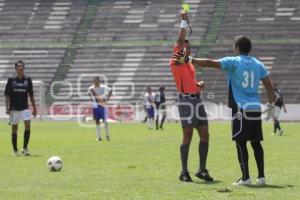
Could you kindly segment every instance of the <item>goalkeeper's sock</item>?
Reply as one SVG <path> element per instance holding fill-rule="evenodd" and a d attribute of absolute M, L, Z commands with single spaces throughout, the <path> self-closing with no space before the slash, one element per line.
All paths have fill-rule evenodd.
<path fill-rule="evenodd" d="M 17 144 L 17 133 L 12 133 L 11 138 L 13 149 L 15 152 L 18 151 Z"/>
<path fill-rule="evenodd" d="M 97 139 L 101 139 L 101 130 L 100 125 L 96 124 L 96 135 Z"/>
<path fill-rule="evenodd" d="M 274 123 L 274 134 L 276 134 L 277 129 L 276 120 Z"/>
<path fill-rule="evenodd" d="M 244 141 L 236 141 L 237 152 L 241 170 L 243 176 L 243 180 L 245 180 L 249 179 L 249 174 L 248 157 L 248 152 L 246 144 L 248 142 Z"/>
<path fill-rule="evenodd" d="M 261 144 L 258 140 L 258 142 L 251 142 L 252 147 L 254 151 L 254 154 L 257 165 L 258 173 L 258 178 L 265 177 L 264 170 L 264 152 Z"/>

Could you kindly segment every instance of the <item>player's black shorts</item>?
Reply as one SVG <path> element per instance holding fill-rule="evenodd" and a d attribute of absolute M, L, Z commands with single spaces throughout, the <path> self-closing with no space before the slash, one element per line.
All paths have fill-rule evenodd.
<path fill-rule="evenodd" d="M 208 125 L 207 116 L 204 106 L 200 98 L 192 99 L 183 99 L 179 98 L 178 105 L 179 113 L 182 127 L 193 127 L 206 126 Z"/>
<path fill-rule="evenodd" d="M 237 141 L 262 141 L 263 139 L 262 128 L 261 123 L 262 125 L 261 118 L 261 112 L 259 111 L 248 111 L 240 109 L 233 109 L 232 112 L 232 140 Z"/>

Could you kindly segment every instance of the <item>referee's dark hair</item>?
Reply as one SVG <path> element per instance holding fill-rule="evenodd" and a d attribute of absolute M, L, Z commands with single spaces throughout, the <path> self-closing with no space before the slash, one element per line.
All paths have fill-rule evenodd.
<path fill-rule="evenodd" d="M 17 61 L 15 64 L 15 68 L 17 68 L 20 63 L 25 69 L 25 63 L 21 60 Z"/>
<path fill-rule="evenodd" d="M 235 48 L 239 48 L 238 49 L 241 54 L 249 54 L 252 48 L 251 40 L 246 36 L 244 35 L 240 35 L 235 37 Z"/>

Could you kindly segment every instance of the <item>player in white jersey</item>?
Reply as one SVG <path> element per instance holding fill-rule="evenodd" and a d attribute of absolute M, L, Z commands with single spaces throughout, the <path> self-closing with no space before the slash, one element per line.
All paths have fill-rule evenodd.
<path fill-rule="evenodd" d="M 155 106 L 154 101 L 155 93 L 153 93 L 151 87 L 148 86 L 147 89 L 147 91 L 144 96 L 144 104 L 147 110 L 147 114 L 148 118 L 147 116 L 148 129 L 153 129 L 154 123 L 154 117 L 155 109 L 154 111 Z"/>
<path fill-rule="evenodd" d="M 107 118 L 108 114 L 106 105 L 106 101 L 109 100 L 110 97 L 112 93 L 112 89 L 102 84 L 100 84 L 100 78 L 98 77 L 94 77 L 93 80 L 93 85 L 89 87 L 88 92 L 92 101 L 93 107 L 93 116 L 95 120 L 96 124 L 96 136 L 97 136 L 96 140 L 98 141 L 102 141 L 101 135 L 100 122 L 101 118 L 105 126 L 106 136 L 106 138 L 109 142 L 110 138 L 108 125 Z"/>

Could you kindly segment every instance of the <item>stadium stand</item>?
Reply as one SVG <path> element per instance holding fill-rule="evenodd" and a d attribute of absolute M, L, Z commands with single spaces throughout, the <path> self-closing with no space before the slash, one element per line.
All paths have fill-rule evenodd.
<path fill-rule="evenodd" d="M 23 59 L 27 65 L 27 73 L 35 79 L 44 80 L 49 92 L 50 84 L 54 81 L 64 81 L 69 83 L 61 85 L 55 92 L 60 98 L 55 101 L 67 101 L 74 104 L 89 101 L 85 91 L 91 83 L 91 77 L 97 74 L 105 75 L 107 79 L 107 84 L 115 89 L 115 94 L 110 103 L 125 102 L 133 103 L 139 101 L 146 86 L 151 85 L 155 90 L 162 85 L 166 86 L 169 100 L 174 100 L 175 87 L 168 63 L 171 56 L 172 48 L 178 32 L 178 12 L 181 8 L 180 3 L 170 0 L 163 1 L 157 0 L 60 0 L 29 0 L 25 1 L 11 0 L 1 0 L 0 5 L 0 47 L 1 65 L 0 74 L 1 80 L 6 80 L 8 75 L 13 73 L 13 63 L 19 59 Z M 300 90 L 298 82 L 300 61 L 299 50 L 300 3 L 296 0 L 277 0 L 271 1 L 249 0 L 186 0 L 191 6 L 190 21 L 194 32 L 189 38 L 192 44 L 194 54 L 211 58 L 219 58 L 232 54 L 232 43 L 234 35 L 245 34 L 252 37 L 254 45 L 253 54 L 261 59 L 271 71 L 272 77 L 280 86 L 286 97 L 286 103 L 292 103 L 299 102 Z M 198 76 L 206 82 L 206 88 L 203 96 L 205 100 L 226 103 L 227 99 L 226 77 L 223 72 L 212 70 L 199 70 Z M 15 8 L 22 6 L 22 10 L 15 16 Z M 132 95 L 132 85 L 128 83 L 134 83 L 135 90 Z M 76 86 L 79 80 L 80 87 Z"/>
<path fill-rule="evenodd" d="M 83 79 L 79 89 L 73 88 L 75 91 L 70 99 L 75 104 L 88 100 L 90 98 L 86 94 L 86 89 L 91 83 L 91 74 L 101 74 L 106 76 L 108 81 L 108 86 L 114 86 L 115 94 L 109 103 L 116 103 L 120 101 L 125 101 L 131 103 L 135 103 L 140 100 L 142 95 L 145 91 L 146 86 L 152 86 L 156 90 L 159 86 L 163 85 L 167 87 L 170 94 L 174 94 L 175 88 L 168 63 L 172 52 L 172 46 L 175 42 L 178 32 L 179 25 L 177 16 L 180 9 L 180 4 L 171 4 L 171 1 L 102 1 L 99 6 L 96 17 L 88 35 L 88 43 L 99 43 L 100 47 L 94 48 L 87 47 L 81 48 L 65 80 L 77 88 L 78 77 L 84 72 L 88 74 L 89 79 Z M 191 15 L 191 23 L 195 22 L 193 29 L 194 34 L 189 38 L 193 41 L 200 42 L 206 33 L 208 24 L 214 10 L 214 1 L 208 1 L 190 0 L 189 2 L 194 9 Z M 60 91 L 58 95 L 62 97 L 69 95 L 69 85 L 65 85 Z M 141 44 L 138 48 L 134 46 L 135 41 L 144 41 L 146 45 Z M 154 42 L 172 41 L 165 45 L 161 45 Z M 120 45 L 114 46 L 114 42 L 121 42 Z M 134 83 L 134 93 L 132 93 L 133 86 L 129 83 Z M 174 99 L 174 95 L 169 95 L 170 99 Z M 200 17 L 203 20 L 195 20 Z M 196 53 L 197 48 L 193 49 Z M 82 91 L 78 94 L 78 90 Z"/>
<path fill-rule="evenodd" d="M 85 7 L 86 1 L 76 0 L 63 1 L 47 0 L 46 1 L 40 0 L 28 0 L 24 1 L 14 0 L 7 0 L 1 2 L 2 8 L 0 15 L 0 41 L 9 42 L 65 42 L 71 41 L 73 34 L 76 32 L 78 24 Z"/>

